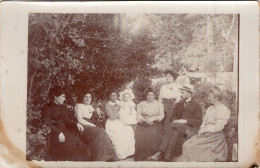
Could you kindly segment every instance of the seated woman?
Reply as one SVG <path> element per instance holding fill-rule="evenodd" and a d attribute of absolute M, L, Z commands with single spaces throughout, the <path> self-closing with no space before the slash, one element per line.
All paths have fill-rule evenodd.
<path fill-rule="evenodd" d="M 229 119 L 230 115 L 230 111 L 224 104 L 220 103 L 221 99 L 221 91 L 218 87 L 214 87 L 209 93 L 208 97 L 209 101 L 212 105 L 207 109 L 204 120 L 197 135 L 195 135 L 190 139 L 185 142 L 183 146 L 183 161 L 203 161 L 208 162 L 223 161 L 227 160 L 228 149 L 226 144 L 225 135 L 223 131 L 224 126 L 226 125 Z"/>
<path fill-rule="evenodd" d="M 164 131 L 162 121 L 164 117 L 164 111 L 163 104 L 155 100 L 155 94 L 153 90 L 149 88 L 146 92 L 147 101 L 142 101 L 141 103 L 137 105 L 137 118 L 138 122 L 136 130 L 135 138 L 136 142 L 135 149 L 135 156 L 134 160 L 137 161 L 144 161 L 148 159 L 148 157 L 155 153 L 158 150 L 162 140 Z"/>
<path fill-rule="evenodd" d="M 90 122 L 90 117 L 91 119 L 93 112 L 96 110 L 91 106 L 92 96 L 90 92 L 86 92 L 86 93 L 83 98 L 82 103 L 76 105 L 76 117 L 79 123 L 83 125 L 84 127 L 84 134 L 81 135 L 82 140 L 87 143 L 89 143 L 91 154 L 91 160 L 94 161 L 112 161 L 117 159 L 117 157 L 111 141 L 104 129 L 98 127 L 94 124 Z"/>
<path fill-rule="evenodd" d="M 80 123 L 77 123 L 70 119 L 69 120 L 68 114 L 63 104 L 65 100 L 65 93 L 63 89 L 59 88 L 54 88 L 49 91 L 52 101 L 51 103 L 47 105 L 43 111 L 43 117 L 45 120 L 46 125 L 50 126 L 51 131 L 48 136 L 49 136 L 49 159 L 53 161 L 59 161 L 57 160 L 63 161 L 68 160 L 72 161 L 81 160 L 87 160 L 86 157 L 88 156 L 79 156 L 83 153 L 78 153 L 77 149 L 81 148 L 85 145 L 79 138 L 76 133 L 80 131 L 83 132 L 84 128 Z"/>
<path fill-rule="evenodd" d="M 129 125 L 124 124 L 120 118 L 119 111 L 120 111 L 120 107 L 117 100 L 118 96 L 117 92 L 113 91 L 110 94 L 110 101 L 107 102 L 105 106 L 105 111 L 108 118 L 106 122 L 106 129 L 107 133 L 112 141 L 112 142 L 115 147 L 116 152 L 119 159 L 124 159 L 134 154 L 135 150 L 135 144 L 134 133 L 133 128 Z"/>

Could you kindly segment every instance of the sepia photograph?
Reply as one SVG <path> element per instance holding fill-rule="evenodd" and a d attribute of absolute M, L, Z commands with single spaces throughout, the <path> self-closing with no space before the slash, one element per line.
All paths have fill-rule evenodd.
<path fill-rule="evenodd" d="M 117 14 L 61 13 L 30 13 L 28 19 L 28 59 L 26 143 L 26 156 L 28 160 L 65 161 L 151 161 L 174 162 L 196 161 L 201 162 L 236 162 L 238 152 L 238 74 L 239 14 L 169 14 L 137 13 L 129 14 L 123 13 Z"/>
<path fill-rule="evenodd" d="M 73 168 L 96 167 L 157 168 L 183 167 L 198 168 L 229 168 L 260 167 L 260 142 L 259 83 L 259 3 L 249 2 L 92 2 L 4 2 L 0 4 L 0 167 L 9 168 L 53 168 L 66 167 Z"/>

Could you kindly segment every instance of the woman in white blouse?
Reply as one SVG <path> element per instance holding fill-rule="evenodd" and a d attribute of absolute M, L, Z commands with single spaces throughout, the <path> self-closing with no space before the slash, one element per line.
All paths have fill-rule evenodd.
<path fill-rule="evenodd" d="M 167 129 L 170 123 L 170 116 L 172 115 L 173 111 L 173 107 L 180 99 L 181 93 L 180 89 L 181 87 L 179 84 L 175 83 L 175 79 L 179 76 L 177 74 L 169 70 L 165 71 L 165 72 L 167 84 L 163 85 L 160 90 L 158 101 L 164 105 L 164 109 L 165 117 L 163 121 L 164 125 L 164 128 Z"/>
<path fill-rule="evenodd" d="M 227 159 L 228 150 L 224 132 L 223 131 L 224 127 L 227 123 L 230 117 L 230 110 L 224 105 L 220 102 L 222 98 L 221 91 L 218 87 L 214 87 L 214 88 L 210 90 L 208 98 L 209 101 L 212 105 L 207 110 L 202 124 L 197 135 L 194 136 L 185 142 L 183 146 L 183 161 L 203 161 L 207 162 L 222 161 L 226 161 Z"/>
<path fill-rule="evenodd" d="M 83 97 L 82 103 L 77 104 L 76 107 L 76 117 L 79 123 L 83 125 L 84 127 L 84 131 L 82 135 L 81 136 L 82 140 L 89 144 L 91 152 L 91 160 L 94 161 L 113 161 L 118 159 L 114 149 L 111 141 L 105 130 L 102 128 L 96 127 L 96 125 L 90 122 L 90 117 L 91 119 L 93 112 L 96 110 L 91 106 L 92 96 L 90 92 L 86 92 Z"/>

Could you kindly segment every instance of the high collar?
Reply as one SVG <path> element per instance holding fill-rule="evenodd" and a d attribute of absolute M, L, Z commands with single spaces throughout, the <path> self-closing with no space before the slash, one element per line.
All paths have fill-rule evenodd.
<path fill-rule="evenodd" d="M 56 102 L 53 101 L 49 104 L 51 105 L 58 106 L 63 106 L 61 105 L 56 103 Z"/>

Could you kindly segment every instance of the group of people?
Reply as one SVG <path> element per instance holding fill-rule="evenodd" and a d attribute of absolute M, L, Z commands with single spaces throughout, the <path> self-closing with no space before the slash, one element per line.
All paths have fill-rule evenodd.
<path fill-rule="evenodd" d="M 55 90 L 52 92 L 53 100 L 45 109 L 43 114 L 47 125 L 51 128 L 50 137 L 50 152 L 51 160 L 70 160 L 71 156 L 77 155 L 77 148 L 83 148 L 79 145 L 87 145 L 90 150 L 92 161 L 115 161 L 124 159 L 130 156 L 134 156 L 134 161 L 172 161 L 174 156 L 182 155 L 183 161 L 226 161 L 227 157 L 227 146 L 223 129 L 229 119 L 230 111 L 226 106 L 221 103 L 221 90 L 217 87 L 212 88 L 208 94 L 208 99 L 211 105 L 207 110 L 203 120 L 202 108 L 200 104 L 195 101 L 192 96 L 194 92 L 193 86 L 187 82 L 178 84 L 175 80 L 178 75 L 168 70 L 166 76 L 167 83 L 161 87 L 158 100 L 155 99 L 156 95 L 153 89 L 147 87 L 145 100 L 136 105 L 132 100 L 132 95 L 128 92 L 124 92 L 121 96 L 121 101 L 118 100 L 119 96 L 116 91 L 111 91 L 109 97 L 109 101 L 105 104 L 104 115 L 99 107 L 94 108 L 92 105 L 92 94 L 89 92 L 84 93 L 81 103 L 76 104 L 75 115 L 77 121 L 70 120 L 63 105 L 65 98 L 65 93 L 61 90 Z M 76 128 L 78 132 L 76 137 L 75 134 Z"/>

